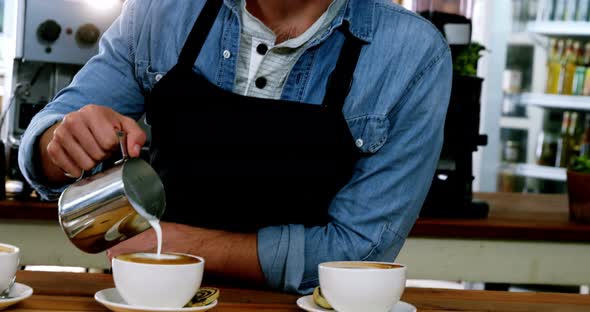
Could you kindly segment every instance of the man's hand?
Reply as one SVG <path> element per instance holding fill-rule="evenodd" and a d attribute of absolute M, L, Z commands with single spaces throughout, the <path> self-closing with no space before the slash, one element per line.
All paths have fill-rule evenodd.
<path fill-rule="evenodd" d="M 49 182 L 61 183 L 66 181 L 65 173 L 75 177 L 81 176 L 83 170 L 91 170 L 99 163 L 107 158 L 114 150 L 118 149 L 118 142 L 117 131 L 126 131 L 129 157 L 139 157 L 141 148 L 146 140 L 146 135 L 136 122 L 132 119 L 122 115 L 107 107 L 98 105 L 90 104 L 77 111 L 66 115 L 62 121 L 51 127 L 42 135 L 39 141 L 40 154 L 43 170 Z"/>
<path fill-rule="evenodd" d="M 263 285 L 265 281 L 258 259 L 256 234 L 245 234 L 206 229 L 173 223 L 161 222 L 164 243 L 161 252 L 174 252 L 202 256 L 205 260 L 206 271 L 214 276 L 244 281 L 255 284 Z M 156 252 L 157 244 L 155 232 L 151 229 L 121 243 L 107 251 L 109 260 L 120 254 L 138 252 Z"/>

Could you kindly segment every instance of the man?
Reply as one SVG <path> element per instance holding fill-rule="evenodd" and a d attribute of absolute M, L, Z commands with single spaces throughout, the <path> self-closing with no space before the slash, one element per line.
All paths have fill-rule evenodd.
<path fill-rule="evenodd" d="M 163 224 L 164 250 L 197 254 L 207 259 L 207 274 L 267 285 L 290 292 L 309 292 L 317 283 L 317 264 L 330 260 L 359 260 L 392 261 L 398 253 L 417 216 L 429 188 L 442 145 L 443 127 L 451 84 L 450 51 L 441 35 L 426 21 L 386 0 L 223 0 L 128 0 L 119 19 L 102 37 L 100 51 L 33 121 L 23 138 L 19 164 L 27 178 L 45 198 L 56 197 L 72 178 L 96 167 L 117 148 L 117 130 L 126 131 L 130 157 L 138 157 L 147 137 L 135 122 L 145 111 L 151 128 L 151 163 L 161 176 L 168 197 Z M 147 231 L 109 250 L 109 255 L 155 248 L 154 231 Z"/>

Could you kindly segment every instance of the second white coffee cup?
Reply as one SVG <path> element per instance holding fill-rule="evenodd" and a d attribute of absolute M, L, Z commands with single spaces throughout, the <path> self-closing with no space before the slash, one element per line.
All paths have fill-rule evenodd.
<path fill-rule="evenodd" d="M 182 308 L 195 295 L 201 284 L 205 262 L 203 258 L 191 255 L 175 254 L 164 254 L 169 255 L 177 255 L 193 258 L 192 263 L 180 263 L 172 261 L 170 263 L 142 260 L 142 257 L 153 258 L 156 254 L 134 254 L 140 256 L 131 258 L 118 256 L 112 259 L 113 276 L 116 288 L 120 295 L 129 305 L 156 308 Z"/>
<path fill-rule="evenodd" d="M 17 270 L 19 265 L 19 261 L 20 249 L 17 247 L 12 245 L 0 243 L 0 294 L 6 290 L 11 286 L 15 276 Z"/>
<path fill-rule="evenodd" d="M 352 261 L 328 262 L 319 265 L 319 279 L 322 295 L 334 309 L 340 312 L 389 312 L 399 300 L 405 288 L 406 276 L 406 267 L 400 264 L 376 262 Z"/>

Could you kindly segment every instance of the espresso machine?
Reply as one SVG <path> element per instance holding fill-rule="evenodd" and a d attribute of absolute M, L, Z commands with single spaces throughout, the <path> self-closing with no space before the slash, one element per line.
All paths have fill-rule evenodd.
<path fill-rule="evenodd" d="M 458 57 L 465 51 L 469 49 L 471 44 L 473 0 L 415 0 L 413 8 L 416 12 L 432 22 L 445 37 L 450 47 L 454 65 L 453 81 L 450 100 L 445 123 L 444 142 L 439 162 L 427 197 L 419 216 L 439 218 L 486 218 L 489 211 L 488 203 L 475 201 L 473 197 L 472 185 L 473 179 L 472 158 L 479 146 L 487 145 L 487 136 L 479 134 L 481 105 L 480 101 L 483 79 L 476 77 L 475 73 L 467 74 L 457 71 Z M 478 64 L 472 64 L 476 69 Z"/>
<path fill-rule="evenodd" d="M 0 124 L 5 152 L 0 157 L 5 156 L 3 175 L 6 179 L 7 194 L 13 193 L 27 197 L 31 194 L 30 189 L 19 171 L 17 157 L 21 137 L 35 114 L 45 107 L 59 91 L 68 85 L 79 70 L 89 59 L 98 53 L 98 43 L 101 36 L 120 14 L 124 0 L 5 0 L 4 17 L 5 48 L 4 58 L 6 71 L 5 84 Z M 0 196 L 6 193 L 0 192 Z"/>

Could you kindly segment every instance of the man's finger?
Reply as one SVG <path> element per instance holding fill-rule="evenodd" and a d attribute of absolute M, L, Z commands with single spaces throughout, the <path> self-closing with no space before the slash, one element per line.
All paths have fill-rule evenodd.
<path fill-rule="evenodd" d="M 116 150 L 118 146 L 118 142 L 116 129 L 119 127 L 119 123 L 116 117 L 113 117 L 116 113 L 109 109 L 95 105 L 88 105 L 80 110 L 82 117 L 87 125 L 89 130 L 103 151 L 111 151 Z"/>
<path fill-rule="evenodd" d="M 84 150 L 95 162 L 99 162 L 103 160 L 107 157 L 107 152 L 104 150 L 102 148 L 94 136 L 91 132 L 87 127 L 82 127 L 73 133 L 74 139 L 81 145 Z"/>
<path fill-rule="evenodd" d="M 73 161 L 77 167 L 86 170 L 91 170 L 96 166 L 96 162 L 88 155 L 81 145 L 77 142 L 69 131 L 65 131 L 57 128 L 55 135 L 57 141 L 62 149 L 67 155 L 69 159 Z"/>
<path fill-rule="evenodd" d="M 127 147 L 129 156 L 133 158 L 140 156 L 141 148 L 145 143 L 147 138 L 145 133 L 135 120 L 122 116 L 121 121 L 122 131 L 126 132 L 127 142 Z"/>
<path fill-rule="evenodd" d="M 79 177 L 82 173 L 82 169 L 77 166 L 69 157 L 60 145 L 57 142 L 53 141 L 47 145 L 47 152 L 53 163 L 62 170 L 70 176 L 75 177 Z"/>

